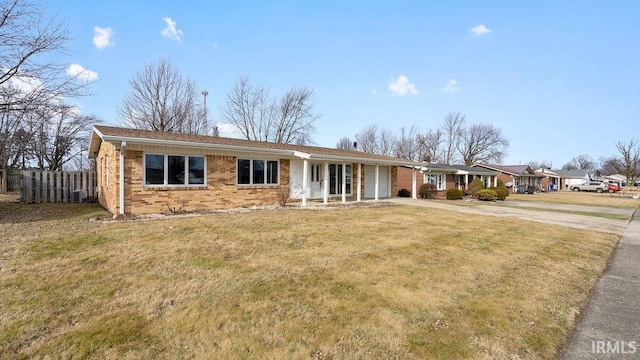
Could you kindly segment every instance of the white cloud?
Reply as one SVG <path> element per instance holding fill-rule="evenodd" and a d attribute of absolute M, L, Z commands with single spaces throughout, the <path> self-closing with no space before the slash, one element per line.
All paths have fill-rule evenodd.
<path fill-rule="evenodd" d="M 79 64 L 75 63 L 69 66 L 66 71 L 66 74 L 71 77 L 76 77 L 88 81 L 98 80 L 98 75 L 96 72 L 86 69 Z"/>
<path fill-rule="evenodd" d="M 414 84 L 409 82 L 409 79 L 404 75 L 399 75 L 396 81 L 391 81 L 388 88 L 392 93 L 394 95 L 405 95 L 409 93 L 417 96 L 418 92 Z"/>
<path fill-rule="evenodd" d="M 476 36 L 480 36 L 487 33 L 490 33 L 492 30 L 488 28 L 483 24 L 481 24 L 469 30 L 469 31 L 473 32 Z"/>
<path fill-rule="evenodd" d="M 178 29 L 176 26 L 176 22 L 171 19 L 172 18 L 167 17 L 163 17 L 163 21 L 165 21 L 166 25 L 166 27 L 161 31 L 161 35 L 173 40 L 181 41 L 182 39 L 183 34 L 182 30 Z"/>
<path fill-rule="evenodd" d="M 229 123 L 216 123 L 214 126 L 218 128 L 218 132 L 220 137 L 225 137 L 238 138 L 242 137 L 242 135 L 235 126 Z"/>
<path fill-rule="evenodd" d="M 371 95 L 373 95 L 373 96 L 377 95 L 377 88 L 375 88 L 371 90 Z"/>
<path fill-rule="evenodd" d="M 113 46 L 114 44 L 112 37 L 114 35 L 114 31 L 110 28 L 102 28 L 95 25 L 94 30 L 93 44 L 99 49 L 102 49 L 109 46 Z"/>
<path fill-rule="evenodd" d="M 457 81 L 453 79 L 449 79 L 447 83 L 444 87 L 439 90 L 442 92 L 456 92 L 460 90 L 461 89 L 457 86 L 458 84 L 458 82 Z"/>

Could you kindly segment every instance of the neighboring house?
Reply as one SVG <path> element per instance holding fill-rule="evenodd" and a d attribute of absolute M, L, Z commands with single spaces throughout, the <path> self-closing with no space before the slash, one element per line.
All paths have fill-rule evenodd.
<path fill-rule="evenodd" d="M 548 190 L 559 190 L 563 188 L 561 178 L 555 171 L 547 168 L 541 168 L 533 171 L 541 177 L 541 185 L 543 189 Z"/>
<path fill-rule="evenodd" d="M 560 178 L 561 184 L 561 188 L 566 190 L 570 189 L 574 185 L 578 185 L 588 181 L 591 179 L 590 173 L 588 169 L 574 169 L 570 170 L 553 170 Z"/>
<path fill-rule="evenodd" d="M 498 172 L 480 168 L 475 168 L 462 165 L 451 165 L 435 163 L 423 163 L 420 169 L 421 176 L 417 179 L 417 186 L 426 183 L 431 183 L 436 185 L 436 197 L 446 197 L 446 190 L 453 188 L 459 189 L 463 191 L 467 188 L 469 183 L 475 178 L 480 178 L 485 187 L 495 187 L 497 183 Z M 405 188 L 409 190 L 412 169 L 408 167 L 398 167 L 398 189 Z"/>
<path fill-rule="evenodd" d="M 421 163 L 357 151 L 206 136 L 151 131 L 107 126 L 94 126 L 89 146 L 89 156 L 96 159 L 98 198 L 100 204 L 114 214 L 143 214 L 214 209 L 223 209 L 278 204 L 281 197 L 288 197 L 305 205 L 310 198 L 327 203 L 330 199 L 344 202 L 386 198 L 396 195 L 398 166 L 409 166 L 417 169 Z"/>
<path fill-rule="evenodd" d="M 620 184 L 620 185 L 627 182 L 627 177 L 621 174 L 614 174 L 610 175 L 602 176 L 601 178 L 604 182 L 609 183 L 609 182 L 614 183 Z"/>
<path fill-rule="evenodd" d="M 544 176 L 537 174 L 527 165 L 507 165 L 485 164 L 475 164 L 471 167 L 477 167 L 489 170 L 498 171 L 499 173 L 498 177 L 506 184 L 512 184 L 514 192 L 519 185 L 529 186 L 533 186 L 537 189 L 541 189 L 543 187 L 542 182 Z"/>

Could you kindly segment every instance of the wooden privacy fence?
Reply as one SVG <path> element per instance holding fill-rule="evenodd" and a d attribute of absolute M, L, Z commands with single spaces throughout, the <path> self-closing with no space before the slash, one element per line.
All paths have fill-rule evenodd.
<path fill-rule="evenodd" d="M 97 196 L 96 185 L 96 176 L 94 171 L 75 171 L 77 172 L 61 171 L 23 170 L 20 177 L 21 187 L 21 201 L 25 203 L 64 202 L 78 202 L 95 200 Z"/>

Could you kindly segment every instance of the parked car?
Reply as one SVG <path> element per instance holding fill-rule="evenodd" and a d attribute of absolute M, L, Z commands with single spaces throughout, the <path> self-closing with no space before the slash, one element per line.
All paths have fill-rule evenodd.
<path fill-rule="evenodd" d="M 590 181 L 591 182 L 586 182 L 582 184 L 576 185 L 572 185 L 569 190 L 578 191 L 576 192 L 583 191 L 594 191 L 598 193 L 601 193 L 605 191 L 608 191 L 608 185 L 604 183 L 600 182 Z"/>
<path fill-rule="evenodd" d="M 608 186 L 608 191 L 609 193 L 613 193 L 621 190 L 621 188 L 618 184 L 614 183 L 609 183 Z"/>

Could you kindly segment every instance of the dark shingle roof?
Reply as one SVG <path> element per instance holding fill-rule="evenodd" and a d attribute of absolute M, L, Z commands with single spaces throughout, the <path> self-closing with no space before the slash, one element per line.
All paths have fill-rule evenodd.
<path fill-rule="evenodd" d="M 92 148 L 94 147 L 93 143 L 98 140 L 102 141 L 107 140 L 117 141 L 124 140 L 132 142 L 143 139 L 147 143 L 155 141 L 159 143 L 167 142 L 180 143 L 184 146 L 195 145 L 204 145 L 211 148 L 222 147 L 226 147 L 249 148 L 255 151 L 266 150 L 283 150 L 296 151 L 309 154 L 313 157 L 360 158 L 364 160 L 381 160 L 387 162 L 396 162 L 400 164 L 406 164 L 421 165 L 417 162 L 381 155 L 352 150 L 302 145 L 287 144 L 239 139 L 233 138 L 165 132 L 108 126 L 94 126 L 94 135 L 97 130 L 99 139 L 94 136 L 92 138 Z M 91 149 L 90 154 L 97 149 Z"/>

